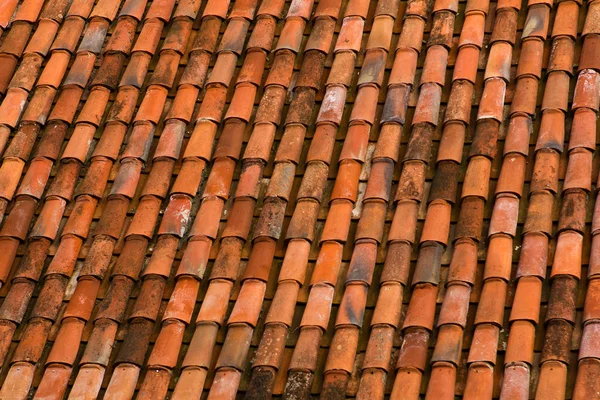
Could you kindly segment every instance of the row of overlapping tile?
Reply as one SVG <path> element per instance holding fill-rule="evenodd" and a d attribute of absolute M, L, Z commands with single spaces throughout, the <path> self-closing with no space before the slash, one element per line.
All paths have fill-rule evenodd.
<path fill-rule="evenodd" d="M 321 397 L 400 398 L 530 398 L 548 399 L 596 397 L 600 364 L 597 309 L 598 211 L 592 216 L 592 170 L 599 96 L 596 43 L 600 38 L 600 3 L 503 0 L 493 4 L 484 1 L 313 0 L 159 1 L 27 0 L 0 4 L 1 44 L 0 165 L 0 278 L 4 299 L 0 309 L 0 354 L 3 361 L 1 398 L 199 398 L 270 397 L 302 398 L 320 393 Z"/>

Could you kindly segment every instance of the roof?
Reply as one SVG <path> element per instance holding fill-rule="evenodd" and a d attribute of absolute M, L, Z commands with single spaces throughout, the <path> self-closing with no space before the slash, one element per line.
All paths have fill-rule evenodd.
<path fill-rule="evenodd" d="M 596 135 L 600 96 L 600 2 L 575 0 L 467 0 L 235 0 L 5 0 L 0 2 L 0 384 L 0 399 L 73 399 L 194 399 L 342 398 L 471 399 L 589 399 L 600 393 L 600 202 L 596 202 Z"/>

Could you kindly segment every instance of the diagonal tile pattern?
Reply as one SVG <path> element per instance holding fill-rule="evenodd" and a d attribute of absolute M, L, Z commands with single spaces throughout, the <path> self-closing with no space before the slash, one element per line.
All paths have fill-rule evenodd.
<path fill-rule="evenodd" d="M 600 390 L 600 202 L 597 197 L 596 121 L 600 106 L 600 1 L 569 0 L 3 0 L 0 11 L 0 399 L 311 399 L 583 399 L 597 398 Z"/>

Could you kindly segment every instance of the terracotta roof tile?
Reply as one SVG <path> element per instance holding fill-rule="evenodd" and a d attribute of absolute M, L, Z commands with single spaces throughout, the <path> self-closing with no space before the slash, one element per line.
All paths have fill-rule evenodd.
<path fill-rule="evenodd" d="M 400 0 L 105 0 L 0 0 L 0 364 L 0 398 L 303 398 L 549 398 L 582 399 L 597 396 L 600 367 L 598 292 L 600 201 L 590 201 L 596 193 L 596 118 L 600 109 L 598 52 L 600 3 L 576 1 Z"/>

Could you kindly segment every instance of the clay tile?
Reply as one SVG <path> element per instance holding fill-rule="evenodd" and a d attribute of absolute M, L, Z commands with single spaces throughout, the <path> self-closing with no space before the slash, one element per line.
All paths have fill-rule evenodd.
<path fill-rule="evenodd" d="M 582 396 L 585 398 L 591 396 L 599 390 L 598 383 L 595 379 L 598 373 L 599 361 L 596 359 L 592 358 L 581 360 L 578 365 L 577 375 L 575 383 L 574 394 L 575 397 Z M 555 382 L 566 382 L 567 378 L 567 366 L 559 362 L 547 362 L 542 365 L 551 365 L 557 369 L 562 370 L 562 374 L 559 379 L 551 379 Z M 550 393 L 557 393 L 554 391 Z"/>
<path fill-rule="evenodd" d="M 598 22 L 600 19 L 600 5 L 594 2 L 592 2 L 588 8 L 584 26 L 583 28 L 582 35 L 595 34 L 600 33 L 600 26 Z"/>
<path fill-rule="evenodd" d="M 151 3 L 148 11 L 145 17 L 147 19 L 151 19 L 156 18 L 161 20 L 165 22 L 165 23 L 169 22 L 173 8 L 174 8 L 174 3 L 168 0 L 159 0 Z"/>
<path fill-rule="evenodd" d="M 506 88 L 506 83 L 504 79 L 500 79 L 496 77 L 492 77 L 486 81 L 482 97 L 480 103 L 477 118 L 479 120 L 489 118 L 501 122 L 503 118 L 503 107 Z"/>
<path fill-rule="evenodd" d="M 315 50 L 325 55 L 329 52 L 333 40 L 335 25 L 335 21 L 329 18 L 322 18 L 315 21 L 309 37 L 304 48 L 305 53 L 311 50 Z"/>
<path fill-rule="evenodd" d="M 410 48 L 414 49 L 418 53 L 420 53 L 423 41 L 423 34 L 425 26 L 425 22 L 422 18 L 418 17 L 412 17 L 408 16 L 405 20 L 399 40 L 398 39 L 397 49 L 405 49 Z"/>
<path fill-rule="evenodd" d="M 285 162 L 287 163 L 279 163 L 275 165 L 267 191 L 265 195 L 267 197 L 279 197 L 289 202 L 289 197 L 291 193 L 294 180 L 294 174 L 296 169 L 294 164 Z"/>
<path fill-rule="evenodd" d="M 466 14 L 461 32 L 459 42 L 460 51 L 464 50 L 462 46 L 471 45 L 481 48 L 483 44 L 484 33 L 485 23 L 485 15 L 478 13 Z"/>
<path fill-rule="evenodd" d="M 251 51 L 246 53 L 243 65 L 240 71 L 237 79 L 237 83 L 250 83 L 257 86 L 261 84 L 263 75 L 266 58 L 264 52 L 260 51 Z M 223 53 L 218 56 L 224 56 L 229 53 Z"/>
<path fill-rule="evenodd" d="M 244 40 L 250 24 L 248 20 L 232 19 L 229 23 L 225 32 L 217 49 L 218 52 L 227 51 L 239 56 L 243 50 Z"/>
<path fill-rule="evenodd" d="M 132 49 L 133 52 L 143 51 L 151 55 L 155 53 L 162 31 L 163 25 L 160 21 L 156 20 L 150 20 L 143 24 L 142 30 Z"/>
<path fill-rule="evenodd" d="M 184 331 L 185 324 L 178 320 L 172 320 L 167 321 L 162 324 L 161 329 L 153 349 L 148 360 L 148 365 L 156 367 L 149 369 L 148 374 L 160 374 L 161 372 L 166 373 L 165 368 L 173 369 L 177 362 L 177 357 Z M 150 381 L 153 383 L 151 391 L 157 391 L 160 393 L 162 390 L 160 383 L 165 380 L 156 377 Z M 150 379 L 147 374 L 145 379 Z M 157 365 L 163 368 L 156 368 Z"/>
<path fill-rule="evenodd" d="M 362 35 L 364 27 L 364 18 L 350 16 L 345 18 L 344 19 L 335 46 L 335 52 L 350 50 L 355 52 L 359 51 L 361 47 Z"/>
<path fill-rule="evenodd" d="M 417 0 L 412 0 L 408 2 L 407 6 L 406 11 L 405 10 L 406 15 L 417 16 L 419 16 L 423 18 L 427 18 L 428 10 L 429 5 L 425 2 Z"/>
<path fill-rule="evenodd" d="M 44 190 L 53 164 L 51 160 L 44 158 L 38 158 L 33 160 L 32 160 L 17 193 L 19 195 L 28 195 L 37 199 L 40 200 Z"/>
<path fill-rule="evenodd" d="M 254 99 L 257 91 L 256 87 L 252 85 L 237 86 L 233 98 L 225 116 L 225 119 L 233 118 L 237 118 L 247 122 L 250 120 L 254 103 Z"/>
<path fill-rule="evenodd" d="M 390 86 L 390 90 L 397 88 L 393 85 L 402 84 L 408 86 L 408 91 L 410 94 L 410 88 L 414 83 L 415 73 L 417 65 L 418 53 L 413 49 L 400 49 L 396 52 L 393 65 L 390 74 L 388 84 Z"/>
<path fill-rule="evenodd" d="M 440 273 L 441 261 L 444 250 L 444 246 L 437 242 L 427 242 L 422 244 L 419 250 L 419 255 L 412 281 L 412 286 L 423 283 L 428 283 L 434 285 L 438 285 L 440 278 Z"/>
<path fill-rule="evenodd" d="M 333 299 L 333 287 L 326 285 L 314 285 L 311 289 L 304 313 L 300 325 L 303 327 L 308 327 L 310 326 L 319 327 L 324 330 L 327 328 L 330 310 Z"/>
<path fill-rule="evenodd" d="M 383 81 L 383 77 L 386 59 L 386 53 L 380 49 L 374 49 L 366 52 L 359 76 L 357 84 L 359 86 L 369 83 L 380 87 Z"/>
<path fill-rule="evenodd" d="M 502 279 L 506 281 L 510 280 L 510 273 L 512 261 L 513 240 L 511 236 L 501 233 L 493 236 L 489 239 L 489 243 L 484 274 L 484 280 L 494 278 Z"/>
<path fill-rule="evenodd" d="M 597 72 L 593 70 L 585 70 L 579 73 L 573 97 L 573 103 L 572 108 L 575 109 L 583 107 L 589 108 L 598 111 L 600 102 L 600 96 L 598 93 L 598 87 L 599 81 Z"/>
<path fill-rule="evenodd" d="M 452 39 L 455 17 L 455 13 L 450 11 L 442 10 L 443 11 L 436 12 L 433 17 L 434 20 L 431 32 L 427 42 L 428 46 L 439 45 L 443 46 L 449 49 L 452 47 Z"/>
<path fill-rule="evenodd" d="M 521 115 L 514 115 L 510 120 L 504 148 L 503 152 L 505 157 L 512 156 L 511 160 L 520 155 L 526 157 L 529 153 L 529 144 L 531 132 L 533 131 L 533 122 L 529 116 Z M 521 161 L 515 159 L 518 163 Z M 513 165 L 509 168 L 515 168 Z"/>
<path fill-rule="evenodd" d="M 61 160 L 72 158 L 76 159 L 83 163 L 86 161 L 88 152 L 96 130 L 95 126 L 85 123 L 78 123 L 61 157 Z"/>
<path fill-rule="evenodd" d="M 339 159 L 340 162 L 347 160 L 353 160 L 360 163 L 364 162 L 365 160 L 367 150 L 370 127 L 368 124 L 360 123 L 356 123 L 349 126 L 342 150 Z M 354 111 L 359 107 L 354 107 Z M 357 114 L 357 118 L 362 116 Z"/>
<path fill-rule="evenodd" d="M 60 224 L 66 205 L 66 201 L 61 198 L 55 197 L 46 200 L 44 206 L 41 211 L 36 222 L 29 235 L 32 238 L 44 237 L 50 240 L 54 240 L 59 229 Z"/>
<path fill-rule="evenodd" d="M 12 128 L 15 128 L 27 103 L 28 92 L 19 88 L 10 88 L 0 107 L 0 124 L 5 124 Z"/>
<path fill-rule="evenodd" d="M 355 349 L 358 345 L 358 330 L 354 328 L 345 327 L 337 329 L 332 340 L 332 351 L 329 352 L 325 365 L 325 371 L 323 388 L 321 394 L 325 397 L 330 397 L 332 392 L 336 393 L 339 389 L 339 384 L 340 378 L 344 381 L 348 374 L 352 372 L 354 364 L 354 357 L 353 352 L 341 350 L 344 349 Z"/>
<path fill-rule="evenodd" d="M 50 50 L 64 50 L 71 53 L 75 51 L 78 42 L 85 25 L 85 21 L 81 18 L 67 18 L 64 22 L 55 39 L 51 46 Z M 95 23 L 90 23 L 90 27 L 88 30 L 92 29 L 95 30 L 107 25 L 107 23 L 99 21 Z M 84 40 L 86 40 L 86 36 L 84 36 Z"/>
<path fill-rule="evenodd" d="M 300 49 L 302 42 L 303 35 L 304 29 L 306 24 L 304 20 L 295 18 L 293 19 L 287 19 L 282 31 L 276 47 L 276 51 L 285 49 L 289 50 L 294 53 L 297 53 Z"/>
<path fill-rule="evenodd" d="M 229 190 L 235 167 L 235 162 L 230 159 L 217 159 L 214 164 L 210 175 L 207 181 L 205 190 L 204 197 L 215 196 L 225 198 L 229 195 Z"/>
<path fill-rule="evenodd" d="M 332 122 L 339 125 L 341 121 L 346 97 L 346 88 L 342 86 L 328 86 L 323 99 L 316 122 Z"/>
<path fill-rule="evenodd" d="M 12 25 L 5 38 L 0 46 L 0 52 L 7 53 L 19 58 L 23 55 L 23 51 L 27 43 L 33 26 L 29 23 L 15 21 Z"/>
<path fill-rule="evenodd" d="M 261 50 L 261 52 L 270 52 L 272 48 L 274 35 L 275 35 L 276 22 L 271 18 L 265 17 L 267 18 L 259 18 L 256 22 L 246 46 L 247 51 Z"/>
<path fill-rule="evenodd" d="M 408 148 L 404 156 L 404 163 L 411 162 L 417 162 L 424 165 L 428 163 L 431 155 L 433 135 L 435 131 L 435 126 L 428 123 L 426 124 L 418 124 L 413 126 L 411 136 L 409 140 Z M 420 202 L 421 198 L 418 199 Z"/>
<path fill-rule="evenodd" d="M 531 75 L 539 79 L 541 75 L 543 58 L 544 42 L 540 40 L 525 40 L 522 45 L 520 60 L 517 67 L 517 76 L 520 77 L 526 75 Z"/>
<path fill-rule="evenodd" d="M 336 241 L 342 243 L 346 242 L 350 225 L 350 218 L 353 207 L 353 205 L 350 201 L 342 200 L 335 200 L 331 203 L 329 212 L 321 238 L 321 242 L 330 241 Z"/>
<path fill-rule="evenodd" d="M 494 43 L 491 47 L 485 73 L 484 79 L 494 78 L 501 78 L 508 82 L 510 78 L 510 66 L 512 50 L 512 47 L 509 43 L 503 42 Z"/>
<path fill-rule="evenodd" d="M 24 90 L 28 92 L 33 88 L 36 78 L 38 75 L 42 65 L 43 57 L 36 54 L 27 54 L 23 59 L 19 67 L 12 78 L 9 85 L 9 94 L 11 88 Z"/>
<path fill-rule="evenodd" d="M 524 228 L 524 232 L 541 232 L 550 235 L 552 232 L 552 220 L 551 213 L 553 201 L 553 195 L 549 191 L 546 190 L 533 193 L 529 201 L 529 205 L 526 222 Z"/>
<path fill-rule="evenodd" d="M 444 125 L 442 139 L 438 151 L 437 160 L 438 162 L 447 161 L 452 161 L 458 164 L 461 163 L 466 129 L 465 125 L 461 123 L 455 123 L 449 122 Z"/>
<path fill-rule="evenodd" d="M 101 4 L 96 4 L 91 13 L 89 18 L 99 17 L 103 18 L 111 22 L 115 17 L 117 13 L 120 4 L 116 1 L 106 1 Z"/>
<path fill-rule="evenodd" d="M 236 373 L 241 375 L 240 370 L 242 370 L 248 354 L 249 346 L 253 332 L 252 326 L 236 324 L 229 327 L 226 338 L 218 358 L 216 366 L 217 370 L 217 380 L 224 371 L 224 368 L 232 368 L 237 370 Z M 215 384 L 211 387 L 211 394 L 216 392 L 222 395 L 229 392 L 236 392 L 232 389 L 238 386 L 239 378 L 228 377 L 227 384 L 222 384 L 223 386 Z"/>
<path fill-rule="evenodd" d="M 450 11 L 454 13 L 458 12 L 458 3 L 454 0 L 443 0 L 445 1 L 436 2 L 433 7 L 432 12 L 433 13 L 435 13 L 441 11 Z"/>
<path fill-rule="evenodd" d="M 385 51 L 389 49 L 391 38 L 391 36 L 394 24 L 394 19 L 386 15 L 382 15 L 374 17 L 373 23 L 369 37 L 366 47 L 367 50 L 379 48 Z"/>
<path fill-rule="evenodd" d="M 570 151 L 577 148 L 583 148 L 588 149 L 591 151 L 595 150 L 596 113 L 591 109 L 583 108 L 576 111 L 571 128 L 571 133 L 569 143 L 569 149 Z"/>
<path fill-rule="evenodd" d="M 521 5 L 522 4 L 517 1 L 513 0 L 501 0 L 497 6 L 496 5 L 496 10 L 501 10 L 504 8 L 512 9 L 510 11 L 514 12 L 516 14 L 520 9 Z"/>
<path fill-rule="evenodd" d="M 405 330 L 412 327 L 418 327 L 429 330 L 433 329 L 435 313 L 435 305 L 438 287 L 430 284 L 418 284 L 413 290 L 412 296 L 407 309 L 405 318 L 402 329 Z"/>
<path fill-rule="evenodd" d="M 136 212 L 131 223 L 128 227 L 125 237 L 133 235 L 145 236 L 148 240 L 152 238 L 160 209 L 161 204 L 160 200 L 152 196 L 147 197 L 142 199 L 137 207 Z"/>
<path fill-rule="evenodd" d="M 192 22 L 186 18 L 180 18 L 175 20 L 174 20 L 165 39 L 164 39 L 161 51 L 170 50 L 179 54 L 179 55 L 183 55 L 185 52 L 192 28 Z"/>
<path fill-rule="evenodd" d="M 522 38 L 537 37 L 543 40 L 545 39 L 548 31 L 550 16 L 550 8 L 545 5 L 534 5 L 529 8 L 527 17 L 523 29 Z"/>
<path fill-rule="evenodd" d="M 87 196 L 80 196 L 76 202 L 73 210 L 63 230 L 62 234 L 73 234 L 83 238 L 87 237 L 95 208 L 97 203 Z"/>
<path fill-rule="evenodd" d="M 10 0 L 3 3 L 0 9 L 0 27 L 4 29 L 7 27 L 14 13 L 14 12 L 18 5 L 18 0 Z"/>
<path fill-rule="evenodd" d="M 57 91 L 56 89 L 49 87 L 38 87 L 36 90 L 30 102 L 24 112 L 21 121 L 24 122 L 36 122 L 41 125 L 45 124 Z"/>
<path fill-rule="evenodd" d="M 139 21 L 142 19 L 143 14 L 145 10 L 146 3 L 144 1 L 134 0 L 126 0 L 121 9 L 118 15 L 119 17 L 124 16 L 129 16 Z"/>
<path fill-rule="evenodd" d="M 429 241 L 434 241 L 445 245 L 447 244 L 450 224 L 450 218 L 451 206 L 448 202 L 438 200 L 431 203 L 429 205 L 420 241 L 421 243 Z"/>
<path fill-rule="evenodd" d="M 361 240 L 356 243 L 354 249 L 351 261 L 348 269 L 348 273 L 346 279 L 347 289 L 351 286 L 363 286 L 365 299 L 366 302 L 367 287 L 371 285 L 373 272 L 376 261 L 377 244 L 372 240 Z M 363 297 L 363 289 L 355 287 L 352 291 L 354 294 L 346 292 L 347 295 L 359 298 Z M 376 203 L 370 203 L 371 205 Z M 364 308 L 364 303 L 362 307 Z M 354 319 L 354 317 L 349 318 Z"/>
<path fill-rule="evenodd" d="M 429 338 L 429 333 L 421 329 L 407 329 L 404 336 L 401 349 L 398 360 L 397 365 L 402 368 L 412 367 L 421 370 L 425 369 L 427 358 L 427 350 Z"/>
<path fill-rule="evenodd" d="M 147 90 L 134 119 L 134 122 L 150 122 L 157 125 L 163 113 L 164 104 L 166 100 L 168 90 L 164 86 L 152 85 Z"/>
<path fill-rule="evenodd" d="M 70 58 L 70 54 L 62 51 L 54 51 L 48 61 L 41 75 L 38 80 L 37 85 L 41 86 L 46 85 L 58 89 L 67 69 Z"/>
<path fill-rule="evenodd" d="M 0 197 L 4 198 L 7 200 L 11 200 L 14 194 L 20 179 L 22 171 L 23 171 L 25 164 L 20 158 L 5 158 L 2 163 L 2 167 L 0 169 L 3 173 L 0 176 Z"/>
<path fill-rule="evenodd" d="M 363 284 L 358 283 L 354 284 L 347 284 L 344 295 L 342 299 L 335 323 L 336 327 L 352 325 L 358 327 L 362 326 L 367 293 L 367 286 Z M 352 354 L 352 358 L 354 358 L 354 354 Z"/>
<path fill-rule="evenodd" d="M 421 77 L 421 84 L 428 83 L 436 83 L 443 87 L 445 81 L 447 61 L 448 61 L 448 52 L 446 48 L 437 45 L 431 47 L 428 49 Z"/>
<path fill-rule="evenodd" d="M 394 219 L 393 219 L 388 236 L 388 241 L 406 241 L 414 244 L 416 227 L 418 204 L 413 201 L 400 201 L 397 205 Z"/>
<path fill-rule="evenodd" d="M 489 159 L 485 157 L 477 156 L 471 159 L 468 165 L 462 192 L 462 198 L 470 196 L 474 196 L 487 199 L 490 173 L 491 169 L 491 163 Z"/>
<path fill-rule="evenodd" d="M 586 296 L 584 309 L 583 320 L 585 322 L 591 321 L 589 320 L 597 321 L 600 316 L 600 311 L 597 306 L 600 305 L 598 301 L 598 297 L 600 294 L 600 281 L 596 279 L 589 280 Z"/>
<path fill-rule="evenodd" d="M 205 95 L 197 115 L 197 121 L 207 120 L 218 124 L 221 120 L 223 110 L 223 106 L 227 93 L 227 88 L 220 86 L 215 86 L 208 88 Z"/>
<path fill-rule="evenodd" d="M 372 172 L 368 181 L 366 190 L 365 191 L 365 199 L 379 199 L 388 202 L 390 197 L 391 185 L 394 166 L 393 162 L 388 159 L 384 158 L 372 163 Z"/>
<path fill-rule="evenodd" d="M 552 36 L 553 38 L 564 35 L 575 39 L 577 36 L 577 29 L 578 23 L 577 23 L 580 6 L 575 2 L 561 2 L 558 4 L 557 15 L 560 18 L 555 18 L 552 30 Z"/>
<path fill-rule="evenodd" d="M 171 50 L 166 51 L 163 46 L 163 51 L 161 52 L 159 60 L 149 81 L 149 85 L 161 85 L 168 89 L 173 85 L 178 68 L 178 64 L 180 60 L 181 55 Z"/>
<path fill-rule="evenodd" d="M 363 121 L 371 125 L 374 123 L 379 92 L 377 87 L 370 85 L 366 85 L 360 87 L 355 100 L 355 105 L 352 109 L 350 117 L 350 121 Z"/>
<path fill-rule="evenodd" d="M 521 255 L 519 259 L 519 264 L 516 276 L 518 278 L 526 276 L 534 276 L 540 279 L 544 279 L 546 275 L 546 271 L 548 254 L 548 236 L 538 233 L 533 232 L 525 235 L 522 242 Z"/>
<path fill-rule="evenodd" d="M 581 274 L 581 264 L 582 254 L 583 236 L 577 232 L 571 231 L 565 231 L 560 233 L 557 242 L 554 260 L 551 272 L 551 277 L 556 277 L 562 275 L 569 275 L 579 279 Z"/>
<path fill-rule="evenodd" d="M 421 87 L 415 111 L 412 122 L 413 126 L 420 123 L 428 123 L 435 126 L 438 124 L 440 103 L 441 101 L 442 89 L 439 85 L 431 83 L 424 83 Z"/>
<path fill-rule="evenodd" d="M 181 321 L 185 323 L 190 323 L 199 288 L 199 281 L 193 277 L 185 276 L 178 276 L 173 292 L 163 316 L 163 321 L 174 319 Z M 152 357 L 148 362 L 150 365 Z"/>
<path fill-rule="evenodd" d="M 185 232 L 190 218 L 191 200 L 187 195 L 172 195 L 168 205 L 164 212 L 163 218 L 158 233 L 159 235 L 168 234 L 177 236 L 181 238 Z M 199 217 L 201 214 L 201 210 L 200 212 Z"/>
<path fill-rule="evenodd" d="M 161 135 L 161 140 L 160 140 L 154 155 L 154 160 L 160 157 L 169 158 L 176 160 L 179 158 L 180 151 L 186 126 L 180 121 L 175 121 L 166 124 Z"/>
<path fill-rule="evenodd" d="M 472 84 L 475 84 L 480 51 L 479 49 L 473 46 L 465 46 L 460 48 L 455 62 L 453 76 L 453 81 L 462 80 L 462 79 L 466 80 Z"/>
<path fill-rule="evenodd" d="M 461 284 L 455 284 L 448 287 L 442 304 L 437 323 L 438 326 L 442 326 L 448 324 L 456 324 L 464 329 L 466 325 L 470 294 L 471 294 L 470 286 Z"/>
<path fill-rule="evenodd" d="M 542 281 L 536 277 L 522 277 L 518 282 L 512 309 L 510 315 L 510 321 L 514 321 L 521 320 L 528 321 L 534 324 L 538 323 L 542 291 Z"/>
<path fill-rule="evenodd" d="M 361 165 L 355 162 L 348 161 L 344 161 L 340 164 L 334 188 L 331 195 L 331 200 L 342 199 L 350 200 L 351 202 L 355 202 L 358 194 L 358 182 L 361 169 Z"/>
<path fill-rule="evenodd" d="M 38 53 L 39 55 L 46 56 L 52 44 L 52 42 L 56 35 L 59 25 L 56 21 L 49 19 L 43 19 L 38 22 L 38 26 L 32 38 L 29 42 L 25 50 L 25 53 Z"/>
<path fill-rule="evenodd" d="M 492 324 L 498 327 L 502 326 L 506 293 L 506 284 L 503 280 L 491 279 L 484 282 L 482 290 L 480 300 L 475 318 L 475 324 Z M 496 349 L 493 349 L 494 353 Z"/>
<path fill-rule="evenodd" d="M 582 189 L 589 192 L 591 188 L 592 153 L 586 149 L 576 148 L 569 155 L 569 162 L 567 166 L 563 191 L 570 189 Z"/>
<path fill-rule="evenodd" d="M 496 194 L 503 193 L 511 193 L 517 196 L 521 196 L 523 184 L 525 176 L 526 160 L 522 155 L 510 154 L 505 157 L 498 182 L 496 188 Z"/>
<path fill-rule="evenodd" d="M 568 192 L 564 193 L 559 220 L 558 230 L 561 231 L 567 229 L 576 231 L 583 233 L 585 228 L 586 212 L 586 193 L 581 191 L 576 191 L 574 192 Z"/>
<path fill-rule="evenodd" d="M 193 237 L 198 236 L 205 236 L 214 240 L 217 235 L 219 219 L 222 213 L 223 207 L 223 201 L 217 198 L 206 198 L 202 203 L 189 234 Z M 173 209 L 171 211 L 172 217 L 168 220 L 163 219 L 159 233 L 166 233 L 175 234 L 181 237 L 185 232 L 186 226 L 190 216 L 191 202 L 188 196 L 183 196 L 173 195 L 168 207 Z"/>
<path fill-rule="evenodd" d="M 353 65 L 354 66 L 357 56 L 354 52 L 343 51 L 345 52 L 340 52 L 335 55 L 331 69 L 326 81 L 326 85 L 342 85 L 349 89 L 355 76 Z"/>
<path fill-rule="evenodd" d="M 528 76 L 523 76 L 518 79 L 514 97 L 511 106 L 511 115 L 520 114 L 535 115 L 537 100 L 537 95 L 539 84 L 538 78 L 527 75 Z"/>
<path fill-rule="evenodd" d="M 375 327 L 378 325 L 392 325 L 395 329 L 400 321 L 401 307 L 394 307 L 402 302 L 402 285 L 396 284 L 385 284 L 380 287 L 378 301 L 371 322 L 371 326 Z"/>
<path fill-rule="evenodd" d="M 38 17 L 44 2 L 38 2 L 30 0 L 24 0 L 20 5 L 15 14 L 12 22 L 19 21 L 26 21 L 30 23 L 34 23 Z"/>
<path fill-rule="evenodd" d="M 120 53 L 123 55 L 129 54 L 133 44 L 137 25 L 136 21 L 130 18 L 122 18 L 119 19 L 111 36 L 103 51 L 106 53 Z"/>
<path fill-rule="evenodd" d="M 487 361 L 491 364 L 495 362 L 496 358 L 497 345 L 499 337 L 499 328 L 493 325 L 485 324 L 476 327 L 473 337 L 473 339 L 469 353 L 468 362 L 471 363 L 484 361 L 483 362 Z M 491 368 L 489 364 L 485 364 L 487 368 Z"/>
<path fill-rule="evenodd" d="M 271 242 L 280 238 L 282 233 L 284 216 L 285 216 L 286 201 L 280 198 L 275 198 L 271 197 L 266 200 L 261 211 L 261 214 L 254 230 L 253 238 L 266 237 L 273 240 L 266 240 L 260 245 L 266 247 L 267 243 L 271 246 Z M 268 277 L 264 277 L 266 282 Z M 245 270 L 248 272 L 249 268 Z"/>
<path fill-rule="evenodd" d="M 565 112 L 567 111 L 568 104 L 569 82 L 569 75 L 563 72 L 553 72 L 548 76 L 548 80 L 546 83 L 546 89 L 544 92 L 544 97 L 542 101 L 542 111 L 550 109 L 556 109 Z"/>

